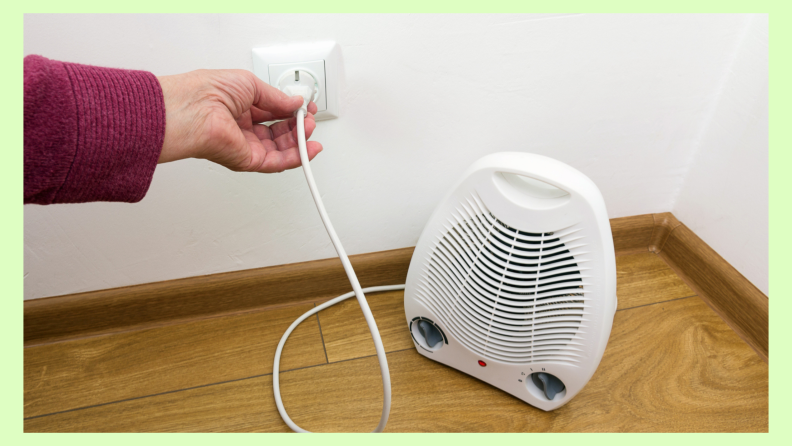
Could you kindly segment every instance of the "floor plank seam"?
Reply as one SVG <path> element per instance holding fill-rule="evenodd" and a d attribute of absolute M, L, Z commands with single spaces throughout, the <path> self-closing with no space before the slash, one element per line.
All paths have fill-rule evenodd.
<path fill-rule="evenodd" d="M 329 364 L 329 359 L 328 357 L 326 345 L 324 339 L 320 320 L 319 317 L 319 313 L 315 314 L 319 330 L 321 340 L 326 360 L 326 364 Z M 316 306 L 316 304 L 313 305 Z"/>
<path fill-rule="evenodd" d="M 621 309 L 617 309 L 617 312 L 622 311 L 645 307 L 648 306 L 666 303 L 684 299 L 687 299 L 693 297 L 697 297 L 697 293 L 693 295 L 687 296 L 663 301 L 655 302 L 647 304 L 630 307 Z"/>
<path fill-rule="evenodd" d="M 376 353 L 372 355 L 361 356 L 327 363 L 328 364 L 320 364 L 298 368 L 282 371 L 280 373 L 286 373 L 301 370 L 324 366 L 327 365 L 336 364 L 355 360 L 360 359 L 368 358 L 377 356 Z M 396 353 L 414 349 L 414 347 L 410 347 L 404 349 L 389 351 L 386 352 L 386 354 Z"/>
<path fill-rule="evenodd" d="M 30 420 L 50 416 L 71 412 L 99 407 L 131 401 L 153 397 L 170 394 L 218 385 L 241 381 L 272 375 L 272 373 L 268 373 L 266 374 L 256 375 L 247 377 L 200 385 L 186 388 L 171 390 L 163 392 L 135 397 L 103 403 L 91 405 L 44 414 L 28 417 L 24 417 L 23 420 Z"/>

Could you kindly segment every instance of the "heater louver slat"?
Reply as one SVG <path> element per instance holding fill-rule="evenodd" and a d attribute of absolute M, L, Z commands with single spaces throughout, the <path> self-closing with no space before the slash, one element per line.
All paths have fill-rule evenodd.
<path fill-rule="evenodd" d="M 488 211 L 478 196 L 474 194 L 458 205 L 436 238 L 434 249 L 424 264 L 424 272 L 416 293 L 418 299 L 438 315 L 440 323 L 463 344 L 484 357 L 510 363 L 525 364 L 552 361 L 576 364 L 582 356 L 578 346 L 583 345 L 585 313 L 588 307 L 585 241 L 579 230 L 573 227 L 542 233 L 521 231 L 509 226 Z"/>

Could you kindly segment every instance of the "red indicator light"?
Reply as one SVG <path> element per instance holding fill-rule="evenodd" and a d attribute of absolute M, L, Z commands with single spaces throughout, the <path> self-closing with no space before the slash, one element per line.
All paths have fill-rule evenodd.
<path fill-rule="evenodd" d="M 483 360 L 478 360 L 478 364 L 482 367 L 486 367 L 487 366 L 486 362 L 482 361 Z"/>

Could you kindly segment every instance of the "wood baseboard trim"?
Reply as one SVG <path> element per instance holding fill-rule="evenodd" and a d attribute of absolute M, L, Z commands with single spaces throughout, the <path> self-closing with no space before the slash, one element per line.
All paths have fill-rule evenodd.
<path fill-rule="evenodd" d="M 349 291 L 349 284 L 340 262 L 337 258 L 209 275 L 24 301 L 24 337 L 25 347 L 72 339 L 160 326 L 184 321 L 257 310 L 278 306 L 323 301 Z M 363 287 L 404 283 L 414 247 L 349 256 Z M 612 219 L 611 224 L 615 246 L 618 254 L 646 251 L 652 233 L 653 219 L 651 214 Z"/>
<path fill-rule="evenodd" d="M 350 287 L 339 258 L 305 262 L 187 278 L 76 294 L 29 300 L 24 302 L 24 344 L 29 346 L 95 335 L 147 328 L 182 321 L 257 310 L 269 307 L 325 300 L 348 292 Z M 414 247 L 350 256 L 350 260 L 363 287 L 404 283 Z"/>
<path fill-rule="evenodd" d="M 765 295 L 690 229 L 668 213 L 670 222 L 677 222 L 660 243 L 655 245 L 655 251 L 746 343 L 750 345 L 766 363 L 769 359 L 769 300 Z M 664 223 L 664 231 L 670 226 Z"/>
<path fill-rule="evenodd" d="M 295 304 L 324 301 L 349 291 L 349 285 L 339 259 L 335 258 L 307 262 L 194 277 L 84 293 L 29 300 L 24 302 L 24 341 L 26 347 L 78 338 L 154 327 L 179 322 Z M 670 213 L 637 215 L 610 220 L 616 255 L 644 252 L 653 252 L 659 255 L 767 362 L 768 304 L 765 296 Z M 350 256 L 362 287 L 404 283 L 414 248 L 400 249 Z"/>

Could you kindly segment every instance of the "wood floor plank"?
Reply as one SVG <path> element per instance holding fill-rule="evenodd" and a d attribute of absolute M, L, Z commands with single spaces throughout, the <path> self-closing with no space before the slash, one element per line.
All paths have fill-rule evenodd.
<path fill-rule="evenodd" d="M 696 294 L 657 254 L 646 252 L 619 256 L 616 258 L 617 272 L 617 285 L 618 309 L 622 309 L 685 297 L 691 296 Z"/>
<path fill-rule="evenodd" d="M 314 304 L 304 304 L 267 311 L 243 314 L 131 332 L 26 348 L 24 356 L 24 415 L 28 417 L 235 379 L 271 373 L 275 348 L 286 328 L 300 315 L 311 308 Z M 281 367 L 287 369 L 310 366 L 326 362 L 317 320 L 313 318 L 304 322 L 291 336 L 284 350 Z"/>
<path fill-rule="evenodd" d="M 192 389 L 171 393 L 25 420 L 24 426 L 25 432 L 251 432 L 267 430 L 285 432 L 290 431 L 278 415 L 272 395 L 272 382 L 271 375 Z"/>
<path fill-rule="evenodd" d="M 698 297 L 618 311 L 609 345 L 601 364 L 591 381 L 569 404 L 552 412 L 543 412 L 469 376 L 422 357 L 411 349 L 389 354 L 393 392 L 393 406 L 387 432 L 461 431 L 500 432 L 566 431 L 653 432 L 766 432 L 768 428 L 768 396 L 767 365 Z M 270 376 L 266 376 L 26 420 L 25 432 L 52 431 L 286 431 L 275 409 Z M 311 431 L 366 431 L 376 425 L 381 407 L 381 386 L 376 357 L 369 357 L 286 372 L 281 377 L 285 404 L 295 422 Z"/>
<path fill-rule="evenodd" d="M 335 362 L 372 355 L 376 354 L 373 342 L 361 310 L 356 299 L 352 298 L 318 313 L 329 362 Z M 404 291 L 399 291 L 372 294 L 366 297 L 376 321 L 386 352 L 401 350 L 414 347 L 408 330 L 404 314 Z"/>

